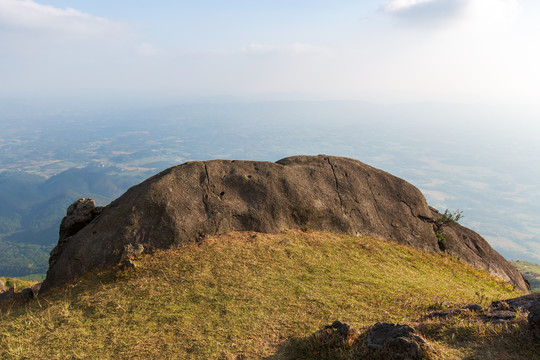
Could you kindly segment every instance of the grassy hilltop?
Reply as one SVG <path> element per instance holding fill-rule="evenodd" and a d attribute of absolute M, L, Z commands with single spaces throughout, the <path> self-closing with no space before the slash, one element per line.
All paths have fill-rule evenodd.
<path fill-rule="evenodd" d="M 117 267 L 89 273 L 72 285 L 52 292 L 28 304 L 11 304 L 0 309 L 0 359 L 7 359 L 159 359 L 282 359 L 323 357 L 325 352 L 314 348 L 309 335 L 337 319 L 358 329 L 382 321 L 411 324 L 434 346 L 440 359 L 532 359 L 537 356 L 523 318 L 514 325 L 485 325 L 471 317 L 461 316 L 445 321 L 420 319 L 423 315 L 441 308 L 445 302 L 458 306 L 474 303 L 488 305 L 492 301 L 521 295 L 508 285 L 449 256 L 424 252 L 383 240 L 319 232 L 293 230 L 275 234 L 239 232 L 213 238 L 176 249 L 143 256 L 135 261 L 137 268 L 124 270 Z M 346 358 L 350 353 L 346 347 L 329 356 Z"/>

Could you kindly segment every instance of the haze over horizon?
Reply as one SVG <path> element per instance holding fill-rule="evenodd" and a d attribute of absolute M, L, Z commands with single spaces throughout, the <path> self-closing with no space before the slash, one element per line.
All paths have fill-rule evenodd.
<path fill-rule="evenodd" d="M 358 100 L 377 103 L 432 102 L 477 104 L 536 104 L 540 94 L 540 52 L 534 44 L 540 29 L 540 3 L 530 0 L 430 0 L 340 1 L 331 4 L 323 1 L 200 1 L 196 2 L 134 1 L 0 0 L 0 98 L 57 101 L 124 100 L 126 104 L 155 103 L 162 104 L 180 99 L 232 98 L 254 100 Z"/>

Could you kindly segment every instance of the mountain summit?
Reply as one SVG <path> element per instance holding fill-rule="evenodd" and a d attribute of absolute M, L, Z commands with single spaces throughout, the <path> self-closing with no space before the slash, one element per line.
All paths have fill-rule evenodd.
<path fill-rule="evenodd" d="M 60 241 L 51 254 L 47 276 L 42 286 L 43 291 L 62 285 L 97 267 L 103 267 L 117 263 L 134 251 L 152 252 L 156 250 L 174 248 L 190 242 L 199 242 L 210 236 L 236 231 L 250 231 L 274 233 L 291 228 L 305 228 L 358 235 L 376 236 L 427 251 L 446 251 L 479 268 L 486 270 L 525 291 L 529 290 L 528 284 L 517 270 L 499 254 L 478 234 L 458 224 L 452 226 L 439 221 L 442 215 L 428 206 L 424 197 L 416 187 L 399 178 L 353 159 L 320 155 L 288 157 L 275 163 L 251 161 L 220 160 L 189 162 L 166 170 L 133 187 L 105 208 L 94 209 L 85 202 L 79 209 L 75 203 L 62 223 Z"/>

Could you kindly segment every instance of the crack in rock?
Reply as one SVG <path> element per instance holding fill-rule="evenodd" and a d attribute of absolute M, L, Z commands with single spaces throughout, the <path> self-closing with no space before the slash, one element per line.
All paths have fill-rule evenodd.
<path fill-rule="evenodd" d="M 406 202 L 402 200 L 401 199 L 401 203 L 405 204 L 409 209 L 411 213 L 412 216 L 415 217 L 416 217 L 411 206 Z"/>
<path fill-rule="evenodd" d="M 342 197 L 339 191 L 339 183 L 336 172 L 335 171 L 334 165 L 333 165 L 328 157 L 325 157 L 326 160 L 330 166 L 332 171 L 335 182 L 335 186 L 337 195 L 339 199 L 342 210 L 345 215 L 350 216 L 344 205 L 344 202 Z"/>
<path fill-rule="evenodd" d="M 377 217 L 378 218 L 381 225 L 384 224 L 380 215 L 378 207 L 378 202 L 373 190 L 369 181 L 369 176 L 365 173 L 364 173 L 366 181 L 367 184 L 372 196 L 374 200 L 374 207 Z M 389 235 L 387 234 L 386 234 L 387 236 Z"/>
<path fill-rule="evenodd" d="M 205 209 L 208 214 L 209 212 L 209 202 L 208 202 L 210 194 L 210 180 L 208 172 L 208 170 L 206 162 L 203 162 L 204 169 L 206 178 L 206 193 L 203 194 L 203 198 L 202 199 L 205 206 Z"/>

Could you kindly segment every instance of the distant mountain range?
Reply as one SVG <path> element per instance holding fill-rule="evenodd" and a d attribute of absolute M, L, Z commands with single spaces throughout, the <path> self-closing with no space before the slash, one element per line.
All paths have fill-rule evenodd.
<path fill-rule="evenodd" d="M 4 276 L 21 276 L 33 273 L 44 273 L 47 269 L 47 262 L 50 251 L 58 240 L 58 231 L 60 222 L 65 213 L 67 207 L 74 201 L 81 197 L 93 197 L 99 205 L 105 205 L 120 195 L 128 188 L 141 180 L 141 175 L 128 174 L 122 173 L 117 167 L 107 167 L 91 166 L 82 168 L 72 168 L 49 178 L 23 172 L 6 172 L 0 173 L 0 274 Z"/>

